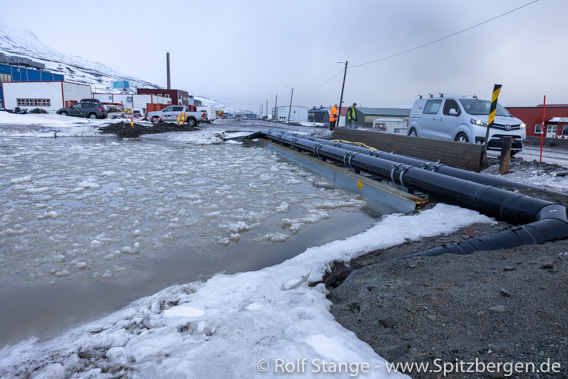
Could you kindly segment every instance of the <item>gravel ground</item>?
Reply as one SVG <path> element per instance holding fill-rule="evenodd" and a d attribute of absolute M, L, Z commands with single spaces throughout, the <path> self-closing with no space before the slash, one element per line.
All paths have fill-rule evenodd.
<path fill-rule="evenodd" d="M 474 225 L 450 235 L 418 241 L 371 253 L 352 261 L 349 267 L 337 266 L 325 279 L 332 305 L 331 312 L 341 324 L 365 341 L 380 355 L 392 362 L 429 364 L 430 373 L 414 368 L 405 371 L 414 378 L 499 378 L 504 377 L 527 378 L 568 378 L 568 244 L 566 240 L 499 251 L 479 252 L 467 256 L 448 255 L 397 260 L 392 259 L 468 238 L 484 235 L 513 227 L 500 221 L 497 225 Z M 521 191 L 528 195 L 568 206 L 568 197 L 557 193 L 540 191 Z M 544 164 L 541 169 L 559 169 Z M 449 372 L 444 376 L 444 367 Z"/>

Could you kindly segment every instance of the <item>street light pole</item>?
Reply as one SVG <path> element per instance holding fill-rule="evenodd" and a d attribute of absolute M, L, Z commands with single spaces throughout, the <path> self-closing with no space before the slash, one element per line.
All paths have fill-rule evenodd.
<path fill-rule="evenodd" d="M 347 69 L 348 65 L 348 61 L 344 62 L 346 63 L 341 62 L 337 62 L 345 65 L 344 76 L 343 80 L 341 93 L 339 105 L 338 114 L 337 126 L 339 126 L 340 116 L 343 96 L 345 83 Z"/>
<path fill-rule="evenodd" d="M 290 121 L 291 109 L 293 96 L 294 88 L 291 88 L 291 97 L 290 101 L 289 112 L 287 122 L 289 123 Z M 289 88 L 291 87 L 286 87 Z"/>

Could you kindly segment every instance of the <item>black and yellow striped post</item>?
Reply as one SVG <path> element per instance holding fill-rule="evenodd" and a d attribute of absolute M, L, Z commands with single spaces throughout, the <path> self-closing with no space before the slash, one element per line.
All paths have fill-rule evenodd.
<path fill-rule="evenodd" d="M 484 153 L 486 153 L 488 145 L 489 135 L 490 130 L 493 126 L 494 121 L 495 117 L 498 100 L 498 98 L 502 85 L 499 84 L 495 84 L 494 87 L 490 109 L 486 134 L 484 146 Z"/>

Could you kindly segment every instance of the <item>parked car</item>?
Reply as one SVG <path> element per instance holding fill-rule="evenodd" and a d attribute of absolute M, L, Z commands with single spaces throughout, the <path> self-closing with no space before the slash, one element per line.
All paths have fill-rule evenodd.
<path fill-rule="evenodd" d="M 419 99 L 415 101 L 411 110 L 408 125 L 408 135 L 421 137 L 483 144 L 485 141 L 491 104 L 490 100 L 482 100 L 475 97 L 444 97 L 440 96 L 424 99 Z M 501 137 L 508 136 L 513 137 L 512 151 L 517 152 L 523 149 L 526 138 L 526 125 L 519 119 L 514 117 L 498 103 L 493 126 L 489 131 L 488 149 L 497 150 L 501 149 Z"/>
<path fill-rule="evenodd" d="M 147 113 L 146 117 L 154 124 L 156 125 L 162 122 L 177 123 L 182 121 L 189 126 L 197 126 L 200 122 L 205 120 L 206 116 L 206 112 L 190 111 L 189 106 L 185 105 L 173 105 L 167 107 L 160 111 L 155 111 Z"/>
<path fill-rule="evenodd" d="M 59 109 L 56 113 L 61 115 L 81 117 L 90 118 L 105 118 L 109 115 L 106 110 L 100 103 L 95 101 L 96 102 L 83 102 L 77 103 L 72 106 Z"/>

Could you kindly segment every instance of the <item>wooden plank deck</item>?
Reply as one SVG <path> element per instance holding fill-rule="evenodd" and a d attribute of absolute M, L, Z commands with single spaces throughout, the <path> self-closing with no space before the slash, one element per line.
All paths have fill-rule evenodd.
<path fill-rule="evenodd" d="M 478 172 L 483 168 L 484 161 L 483 146 L 478 144 L 439 140 L 423 138 L 409 137 L 404 135 L 380 132 L 360 130 L 351 130 L 344 128 L 336 128 L 333 134 L 332 140 L 341 140 L 362 143 L 379 150 L 428 160 L 464 169 L 471 171 Z"/>

